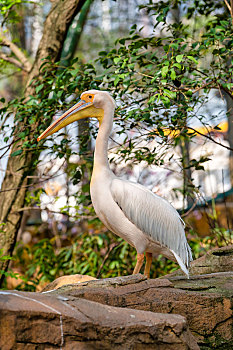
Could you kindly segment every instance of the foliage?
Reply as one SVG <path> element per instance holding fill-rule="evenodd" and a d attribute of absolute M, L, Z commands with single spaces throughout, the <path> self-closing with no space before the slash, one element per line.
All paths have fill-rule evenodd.
<path fill-rule="evenodd" d="M 0 119 L 6 121 L 0 126 L 4 135 L 5 129 L 8 133 L 4 140 L 9 145 L 5 147 L 10 147 L 9 125 L 6 122 L 13 112 L 15 116 L 15 124 L 12 130 L 12 135 L 17 134 L 17 141 L 23 141 L 22 146 L 14 151 L 11 155 L 11 157 L 19 156 L 24 153 L 32 152 L 35 159 L 34 167 L 38 164 L 39 155 L 43 147 L 38 145 L 36 139 L 40 134 L 50 123 L 55 112 L 61 108 L 67 108 L 66 98 L 71 95 L 76 91 L 84 90 L 91 86 L 92 77 L 95 72 L 93 66 L 89 64 L 84 67 L 74 68 L 77 59 L 72 61 L 71 66 L 64 70 L 59 70 L 59 63 L 51 63 L 48 57 L 41 66 L 41 75 L 40 79 L 36 79 L 31 82 L 35 89 L 35 94 L 28 99 L 23 98 L 11 100 L 0 109 Z M 66 142 L 65 138 L 59 145 L 55 144 L 52 146 L 51 153 L 55 152 L 56 156 L 60 158 L 64 157 L 67 151 L 66 146 Z M 44 123 L 37 125 L 40 114 L 44 116 Z M 19 130 L 17 122 L 23 122 L 23 127 Z M 5 103 L 5 99 L 1 99 L 1 103 Z M 76 77 L 77 71 L 80 72 Z"/>
<path fill-rule="evenodd" d="M 25 245 L 19 242 L 14 254 L 14 266 L 19 267 L 22 272 L 20 277 L 22 281 L 16 288 L 20 290 L 34 291 L 57 278 L 64 275 L 81 274 L 85 274 L 99 278 L 106 278 L 132 274 L 133 269 L 136 263 L 136 253 L 135 249 L 122 239 L 107 231 L 101 226 L 93 232 L 101 231 L 103 233 L 96 233 L 84 232 L 74 239 L 70 239 L 69 243 L 59 249 L 56 247 L 55 238 L 39 240 L 35 245 Z M 201 238 L 191 230 L 188 231 L 188 238 L 193 254 L 193 258 L 198 258 L 208 252 L 209 250 L 219 246 L 223 246 L 232 242 L 228 230 L 216 227 L 208 237 Z M 177 264 L 160 255 L 153 259 L 150 275 L 151 278 L 156 278 L 172 272 L 180 268 Z"/>
<path fill-rule="evenodd" d="M 230 18 L 220 21 L 216 18 L 209 21 L 206 25 L 208 31 L 203 33 L 197 38 L 192 36 L 187 26 L 180 23 L 166 24 L 164 20 L 169 10 L 169 2 L 158 2 L 163 4 L 163 16 L 158 15 L 157 20 L 166 31 L 166 35 L 159 37 L 153 36 L 142 38 L 135 24 L 132 28 L 130 36 L 118 40 L 119 49 L 114 48 L 109 52 L 100 52 L 100 61 L 106 70 L 104 81 L 106 85 L 114 94 L 123 98 L 123 109 L 118 112 L 122 120 L 128 122 L 128 129 L 143 127 L 148 130 L 146 134 L 148 138 L 159 136 L 163 142 L 167 142 L 172 132 L 177 131 L 174 138 L 173 146 L 180 144 L 182 138 L 190 142 L 195 134 L 195 130 L 190 132 L 187 127 L 192 118 L 196 118 L 196 106 L 205 103 L 208 98 L 207 93 L 213 88 L 220 89 L 231 95 L 232 87 L 231 79 L 232 71 L 232 62 L 229 66 L 228 59 L 232 53 L 232 31 Z M 141 150 L 139 161 L 144 158 L 149 164 L 156 163 L 156 155 L 152 160 L 146 150 Z M 125 158 L 137 158 L 137 154 L 132 152 L 133 148 L 133 140 L 131 140 L 127 154 L 123 153 Z M 146 9 L 155 11 L 158 5 L 154 5 Z M 196 160 L 192 160 L 190 164 L 194 163 L 194 169 L 197 164 Z M 210 57 L 208 67 L 204 62 Z M 168 127 L 170 131 L 170 135 L 164 132 Z M 200 90 L 204 90 L 204 94 L 198 94 Z M 158 133 L 155 135 L 155 125 Z M 130 111 L 125 108 L 131 106 Z"/>
<path fill-rule="evenodd" d="M 0 270 L 0 275 L 3 275 L 7 277 L 9 276 L 13 278 L 18 278 L 19 274 L 15 273 L 10 270 L 6 271 L 2 270 Z M 3 249 L 0 249 L 0 261 L 10 261 L 14 259 L 10 256 L 6 255 L 3 254 Z"/>
<path fill-rule="evenodd" d="M 21 4 L 30 3 L 30 1 L 22 0 L 1 0 L 0 9 L 0 16 L 3 17 L 3 21 L 5 22 L 14 23 L 18 21 L 20 21 L 20 19 L 17 13 L 17 7 L 21 5 Z"/>
<path fill-rule="evenodd" d="M 66 99 L 75 92 L 79 93 L 89 88 L 108 88 L 117 99 L 121 98 L 121 107 L 117 111 L 118 135 L 126 135 L 124 144 L 116 150 L 123 160 L 135 163 L 143 161 L 150 165 L 163 165 L 166 151 L 161 154 L 160 150 L 142 145 L 139 140 L 149 142 L 156 139 L 158 143 L 171 147 L 182 146 L 184 141 L 191 142 L 196 132 L 187 128 L 192 118 L 197 118 L 197 107 L 207 102 L 209 89 L 216 88 L 231 95 L 232 85 L 230 81 L 232 73 L 232 64 L 226 59 L 232 55 L 232 33 L 230 19 L 220 19 L 216 16 L 206 19 L 206 29 L 197 36 L 190 32 L 189 27 L 181 22 L 168 24 L 166 19 L 171 5 L 168 0 L 157 4 L 149 3 L 145 8 L 151 16 L 156 16 L 157 22 L 154 29 L 159 24 L 165 32 L 163 36 L 152 35 L 148 37 L 142 37 L 136 25 L 133 26 L 129 36 L 118 40 L 115 48 L 107 52 L 100 52 L 96 64 L 102 68 L 103 74 L 97 74 L 92 64 L 80 65 L 75 59 L 69 67 L 59 71 L 59 63 L 51 64 L 48 58 L 41 67 L 41 78 L 32 82 L 35 88 L 35 94 L 28 99 L 14 100 L 0 110 L 3 119 L 12 111 L 16 111 L 15 116 L 16 121 L 25 121 L 23 130 L 14 129 L 20 140 L 25 139 L 22 148 L 15 150 L 12 156 L 19 156 L 24 152 L 33 152 L 37 164 L 38 156 L 43 147 L 41 142 L 38 146 L 34 139 L 49 125 L 53 114 L 61 108 L 67 108 Z M 71 155 L 70 140 L 65 138 L 59 143 L 54 143 L 51 148 L 51 153 L 59 158 L 67 158 Z M 190 159 L 189 164 L 185 163 L 181 155 L 180 162 L 180 167 L 184 166 L 192 170 L 204 170 L 203 164 L 210 158 Z M 44 115 L 44 122 L 34 130 L 37 120 L 37 115 Z M 72 176 L 73 181 L 79 182 L 79 168 Z M 33 128 L 35 138 L 29 142 L 27 137 Z M 196 191 L 190 180 L 190 191 Z M 134 131 L 135 137 L 129 136 L 131 131 Z M 206 58 L 211 64 L 206 65 Z M 202 89 L 205 93 L 198 94 Z"/>
<path fill-rule="evenodd" d="M 100 234 L 96 234 L 84 233 L 77 237 L 66 246 L 60 249 L 56 249 L 55 239 L 44 239 L 32 246 L 19 244 L 16 250 L 15 257 L 16 263 L 23 271 L 24 281 L 18 285 L 17 289 L 29 290 L 33 291 L 39 285 L 50 282 L 61 275 L 82 274 L 87 274 L 94 277 L 105 278 L 131 274 L 136 263 L 136 251 L 125 241 L 109 232 L 105 232 Z M 158 259 L 154 259 L 151 270 L 154 278 L 168 273 L 178 268 L 176 264 L 167 260 L 163 257 L 159 255 Z"/>
<path fill-rule="evenodd" d="M 8 269 L 8 271 L 5 271 L 0 269 L 0 276 L 11 277 L 16 279 L 20 276 L 19 275 L 18 273 L 14 273 L 12 270 Z M 13 260 L 15 259 L 11 256 L 7 255 L 4 254 L 3 249 L 0 249 L 0 261 L 5 262 L 5 261 L 9 262 Z M 2 228 L 4 225 L 5 224 L 0 224 L 0 230 L 2 230 Z"/>

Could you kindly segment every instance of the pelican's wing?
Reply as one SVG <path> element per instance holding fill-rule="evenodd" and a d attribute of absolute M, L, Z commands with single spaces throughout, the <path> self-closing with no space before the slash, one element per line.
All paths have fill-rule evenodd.
<path fill-rule="evenodd" d="M 158 242 L 172 251 L 180 265 L 176 255 L 178 255 L 187 268 L 192 258 L 191 250 L 187 242 L 184 230 L 184 223 L 175 209 L 171 204 L 161 197 L 156 195 L 142 185 L 119 179 L 113 179 L 111 186 L 111 191 L 113 198 L 128 219 L 139 229 L 153 240 Z"/>

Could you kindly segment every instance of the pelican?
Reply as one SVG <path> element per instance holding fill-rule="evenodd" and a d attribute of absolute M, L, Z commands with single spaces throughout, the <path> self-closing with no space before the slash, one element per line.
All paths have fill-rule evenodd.
<path fill-rule="evenodd" d="M 152 261 L 152 255 L 162 254 L 169 259 L 178 263 L 185 274 L 189 277 L 189 265 L 192 258 L 192 254 L 185 235 L 184 227 L 184 223 L 175 208 L 167 201 L 161 197 L 155 194 L 140 184 L 124 180 L 116 177 L 109 167 L 108 158 L 108 141 L 113 125 L 113 119 L 115 107 L 115 102 L 108 92 L 96 90 L 90 90 L 82 93 L 80 101 L 73 106 L 47 128 L 38 138 L 39 141 L 52 134 L 71 123 L 84 118 L 97 118 L 99 122 L 99 129 L 96 141 L 94 156 L 94 165 L 91 179 L 90 188 L 92 202 L 96 213 L 99 218 L 108 229 L 125 240 L 137 250 L 137 261 L 134 269 L 133 274 L 139 273 L 144 261 L 144 252 L 146 256 L 146 261 L 144 273 L 149 279 L 150 270 Z"/>

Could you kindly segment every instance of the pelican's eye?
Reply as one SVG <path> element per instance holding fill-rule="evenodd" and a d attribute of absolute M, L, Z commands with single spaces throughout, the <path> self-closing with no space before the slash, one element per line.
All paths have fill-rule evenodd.
<path fill-rule="evenodd" d="M 87 103 L 93 102 L 94 96 L 95 95 L 90 95 L 86 94 L 81 98 Z"/>
<path fill-rule="evenodd" d="M 85 98 L 86 102 L 92 102 L 94 97 L 93 95 L 86 95 Z"/>

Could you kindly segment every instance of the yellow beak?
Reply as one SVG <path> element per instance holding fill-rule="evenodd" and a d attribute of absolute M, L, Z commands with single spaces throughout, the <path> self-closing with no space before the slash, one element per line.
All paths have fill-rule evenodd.
<path fill-rule="evenodd" d="M 68 125 L 73 122 L 84 118 L 93 117 L 99 117 L 99 113 L 98 108 L 94 107 L 92 102 L 87 102 L 83 100 L 81 100 L 77 103 L 67 111 L 60 117 L 55 121 L 38 137 L 37 141 L 39 141 L 48 136 L 49 136 L 58 131 L 62 128 Z"/>

